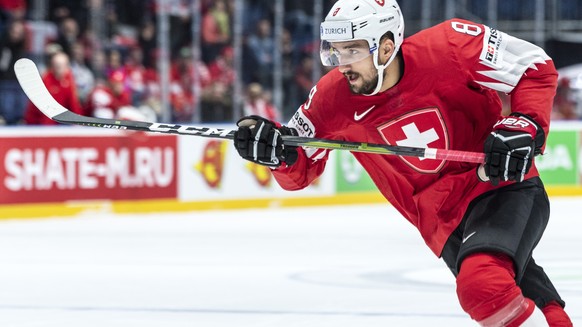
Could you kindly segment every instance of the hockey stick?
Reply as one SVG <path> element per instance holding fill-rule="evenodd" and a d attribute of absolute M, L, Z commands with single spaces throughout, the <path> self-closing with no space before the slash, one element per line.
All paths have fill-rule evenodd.
<path fill-rule="evenodd" d="M 156 123 L 98 118 L 83 116 L 70 111 L 58 103 L 51 95 L 44 84 L 36 65 L 30 59 L 22 58 L 17 61 L 14 67 L 17 79 L 25 93 L 34 105 L 46 116 L 55 121 L 61 123 L 112 129 L 129 130 L 184 135 L 193 135 L 197 136 L 232 140 L 234 136 L 234 130 L 189 126 L 185 126 L 174 124 Z M 283 136 L 283 141 L 285 145 L 326 149 L 345 150 L 359 152 L 417 157 L 442 160 L 481 163 L 485 162 L 483 153 L 441 149 L 423 148 L 354 142 L 291 136 Z"/>

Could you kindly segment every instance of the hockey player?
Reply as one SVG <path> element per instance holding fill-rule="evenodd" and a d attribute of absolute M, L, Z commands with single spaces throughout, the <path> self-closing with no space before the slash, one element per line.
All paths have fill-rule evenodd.
<path fill-rule="evenodd" d="M 235 135 L 235 147 L 243 158 L 272 167 L 274 177 L 285 190 L 297 190 L 306 187 L 323 172 L 330 150 L 287 147 L 282 144 L 280 135 L 295 135 L 350 141 L 485 152 L 484 176 L 478 177 L 475 164 L 361 153 L 353 153 L 388 201 L 417 228 L 430 249 L 445 262 L 456 278 L 456 291 L 462 308 L 482 326 L 573 326 L 563 308 L 565 304 L 543 270 L 532 258 L 532 253 L 543 233 L 549 218 L 549 202 L 534 162 L 534 156 L 542 152 L 549 127 L 549 119 L 556 88 L 557 74 L 552 60 L 539 47 L 487 26 L 455 18 L 404 39 L 404 20 L 395 0 L 338 0 L 321 25 L 321 55 L 324 65 L 338 66 L 319 81 L 287 126 L 256 116 L 242 117 Z M 511 94 L 511 114 L 501 116 L 501 103 L 497 91 Z"/>

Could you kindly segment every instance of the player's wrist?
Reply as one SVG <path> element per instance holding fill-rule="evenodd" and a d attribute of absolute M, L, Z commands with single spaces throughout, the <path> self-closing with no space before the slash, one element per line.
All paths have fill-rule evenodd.
<path fill-rule="evenodd" d="M 493 127 L 493 131 L 503 131 L 517 133 L 528 133 L 535 142 L 535 155 L 540 154 L 546 138 L 544 130 L 538 122 L 529 115 L 518 112 L 513 112 L 508 116 L 504 117 L 497 122 Z"/>

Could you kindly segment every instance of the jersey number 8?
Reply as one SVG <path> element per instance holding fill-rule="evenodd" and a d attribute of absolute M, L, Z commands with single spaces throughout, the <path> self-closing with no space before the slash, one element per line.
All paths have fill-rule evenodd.
<path fill-rule="evenodd" d="M 454 21 L 453 23 L 452 21 L 452 27 L 456 32 L 467 34 L 471 36 L 478 36 L 482 31 L 481 27 L 477 26 L 478 25 L 467 24 L 459 22 Z"/>

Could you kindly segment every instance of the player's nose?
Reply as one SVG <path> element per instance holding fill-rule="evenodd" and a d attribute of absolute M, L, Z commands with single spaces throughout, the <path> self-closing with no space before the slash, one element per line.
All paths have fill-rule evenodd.
<path fill-rule="evenodd" d="M 350 70 L 351 66 L 349 65 L 339 65 L 338 68 L 339 70 L 342 74 Z"/>

